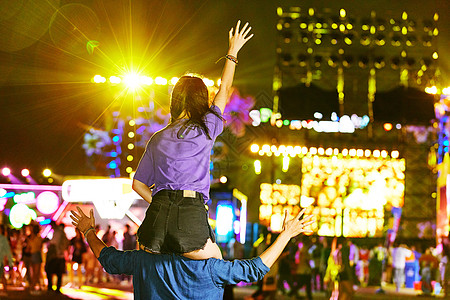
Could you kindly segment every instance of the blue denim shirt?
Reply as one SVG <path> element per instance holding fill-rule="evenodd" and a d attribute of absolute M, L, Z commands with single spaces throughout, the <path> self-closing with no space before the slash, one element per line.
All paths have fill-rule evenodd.
<path fill-rule="evenodd" d="M 269 270 L 259 257 L 247 260 L 226 261 L 212 258 L 207 260 L 193 260 L 174 254 L 151 254 L 141 250 L 120 251 L 112 247 L 105 247 L 101 252 L 98 259 L 106 271 L 111 274 L 122 274 L 133 275 L 134 299 L 192 299 L 213 300 L 222 299 L 225 285 L 230 284 L 235 284 L 241 281 L 252 282 L 262 279 Z"/>

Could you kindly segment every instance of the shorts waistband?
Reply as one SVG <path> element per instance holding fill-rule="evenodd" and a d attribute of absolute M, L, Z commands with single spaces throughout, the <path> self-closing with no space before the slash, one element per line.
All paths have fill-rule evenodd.
<path fill-rule="evenodd" d="M 203 198 L 202 194 L 196 191 L 190 190 L 168 190 L 164 189 L 157 192 L 155 195 L 173 195 L 173 194 L 189 198 L 196 198 L 203 199 Z"/>
<path fill-rule="evenodd" d="M 139 249 L 152 254 L 160 254 L 160 253 L 152 251 L 148 248 L 141 244 L 139 244 Z"/>

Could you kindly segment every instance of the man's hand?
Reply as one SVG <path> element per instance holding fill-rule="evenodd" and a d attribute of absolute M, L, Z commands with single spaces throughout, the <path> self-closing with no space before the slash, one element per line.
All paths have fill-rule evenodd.
<path fill-rule="evenodd" d="M 89 228 L 95 228 L 95 221 L 93 209 L 90 210 L 90 217 L 86 216 L 79 206 L 77 206 L 78 213 L 73 210 L 71 210 L 71 214 L 70 216 L 73 220 L 72 224 L 79 230 L 84 234 Z"/>
<path fill-rule="evenodd" d="M 285 215 L 283 227 L 283 232 L 286 232 L 291 238 L 296 236 L 301 233 L 313 233 L 313 231 L 304 228 L 312 224 L 316 221 L 310 219 L 314 216 L 313 215 L 309 215 L 303 218 L 302 217 L 307 208 L 303 208 L 300 212 L 296 217 L 288 221 L 287 220 L 287 211 L 285 211 Z"/>

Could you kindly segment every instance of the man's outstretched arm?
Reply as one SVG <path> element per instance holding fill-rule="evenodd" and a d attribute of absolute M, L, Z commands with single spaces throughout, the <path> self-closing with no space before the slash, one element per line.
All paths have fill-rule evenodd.
<path fill-rule="evenodd" d="M 93 209 L 90 210 L 90 217 L 87 217 L 81 209 L 81 208 L 77 206 L 78 213 L 72 210 L 70 218 L 71 217 L 73 221 L 72 223 L 76 228 L 82 232 L 86 239 L 88 243 L 96 258 L 98 258 L 103 248 L 107 247 L 105 243 L 97 237 L 95 230 L 95 222 Z"/>
<path fill-rule="evenodd" d="M 296 236 L 301 233 L 306 232 L 311 232 L 310 230 L 306 230 L 305 227 L 313 223 L 312 216 L 308 216 L 300 220 L 306 209 L 303 209 L 295 218 L 286 222 L 286 215 L 284 222 L 283 230 L 273 244 L 264 252 L 258 257 L 251 259 L 234 260 L 234 261 L 217 260 L 211 265 L 213 277 L 213 281 L 219 286 L 226 284 L 235 284 L 241 281 L 248 282 L 253 282 L 262 279 L 269 269 L 279 257 L 291 238 Z"/>
<path fill-rule="evenodd" d="M 286 214 L 283 227 L 283 231 L 279 235 L 273 244 L 265 251 L 260 255 L 261 260 L 266 266 L 270 268 L 275 262 L 281 254 L 284 249 L 291 239 L 301 233 L 305 233 L 306 232 L 310 233 L 313 231 L 304 229 L 307 226 L 313 223 L 315 221 L 310 219 L 314 216 L 310 215 L 302 219 L 301 218 L 304 213 L 306 209 L 305 207 L 296 217 L 286 222 Z"/>

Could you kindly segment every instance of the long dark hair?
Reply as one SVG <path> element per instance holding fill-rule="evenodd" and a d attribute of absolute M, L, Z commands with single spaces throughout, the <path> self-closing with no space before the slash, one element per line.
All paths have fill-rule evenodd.
<path fill-rule="evenodd" d="M 175 85 L 172 91 L 170 108 L 171 116 L 171 123 L 181 118 L 188 117 L 189 119 L 189 125 L 200 127 L 205 133 L 209 139 L 211 139 L 209 132 L 204 120 L 204 116 L 209 112 L 214 114 L 221 119 L 223 118 L 215 111 L 209 107 L 209 101 L 208 90 L 205 84 L 201 78 L 192 76 L 187 76 L 185 75 L 180 78 Z"/>

